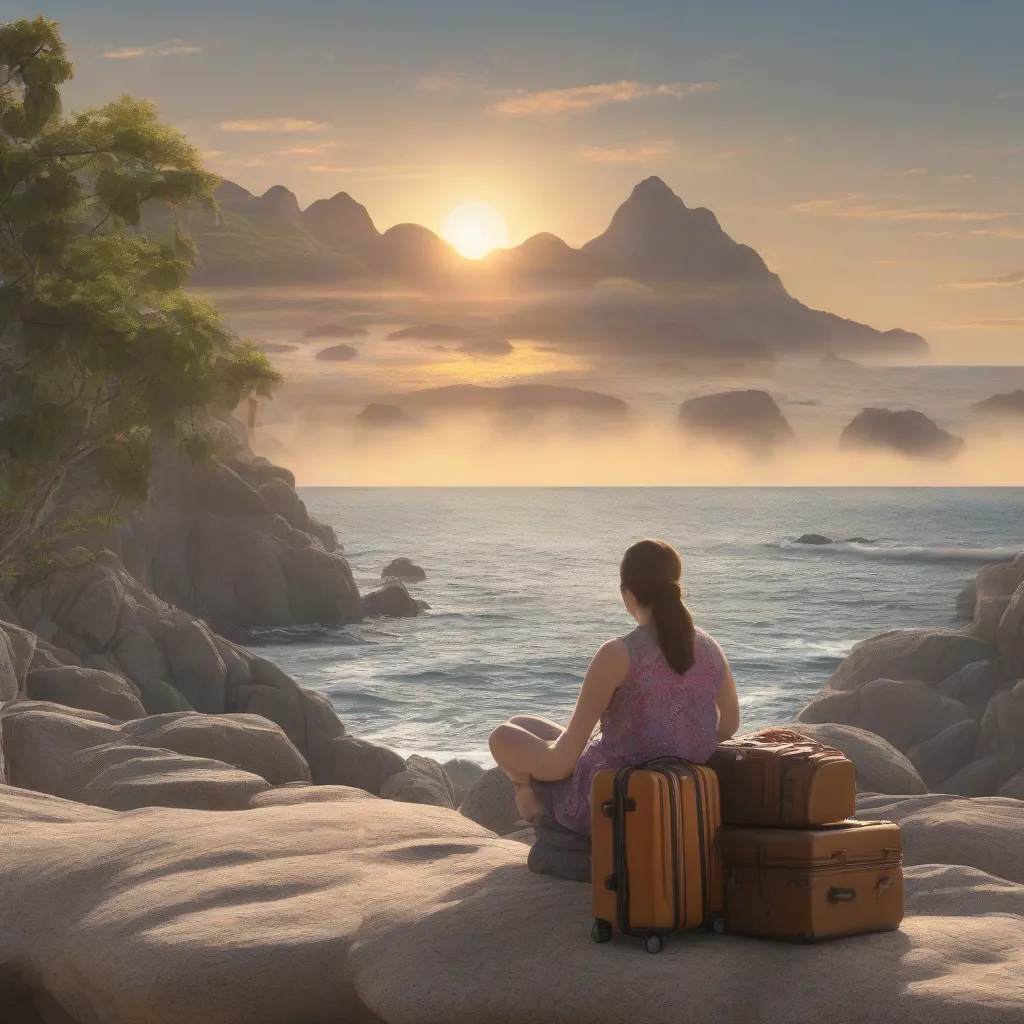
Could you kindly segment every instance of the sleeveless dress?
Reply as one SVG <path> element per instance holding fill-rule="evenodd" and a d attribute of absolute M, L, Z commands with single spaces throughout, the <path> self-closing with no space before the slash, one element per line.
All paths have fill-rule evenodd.
<path fill-rule="evenodd" d="M 532 788 L 551 816 L 559 825 L 582 834 L 590 834 L 590 794 L 592 778 L 599 770 L 641 763 L 658 757 L 677 757 L 699 763 L 707 762 L 717 747 L 718 714 L 716 701 L 726 668 L 720 648 L 703 629 L 695 628 L 694 665 L 681 676 L 665 661 L 653 626 L 641 626 L 622 638 L 630 654 L 628 677 L 618 689 L 600 721 L 600 730 L 586 746 L 570 778 L 554 782 L 532 781 Z"/>

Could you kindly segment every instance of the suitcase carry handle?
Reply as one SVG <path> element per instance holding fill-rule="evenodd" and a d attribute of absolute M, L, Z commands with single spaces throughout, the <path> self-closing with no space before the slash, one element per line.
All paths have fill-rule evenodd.
<path fill-rule="evenodd" d="M 828 890 L 828 899 L 830 903 L 851 902 L 856 899 L 857 893 L 856 889 L 833 887 Z"/>

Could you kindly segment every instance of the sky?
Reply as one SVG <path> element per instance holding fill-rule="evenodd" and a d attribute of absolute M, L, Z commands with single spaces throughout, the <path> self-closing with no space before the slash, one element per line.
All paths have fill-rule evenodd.
<path fill-rule="evenodd" d="M 379 228 L 410 220 L 439 231 L 451 210 L 468 200 L 490 203 L 506 217 L 512 245 L 543 229 L 578 245 L 600 232 L 637 180 L 657 173 L 691 206 L 709 206 L 733 237 L 756 248 L 796 298 L 883 329 L 897 326 L 923 333 L 942 362 L 1024 363 L 1024 8 L 1020 0 L 631 0 L 371 0 L 175 0 L 3 0 L 2 18 L 44 14 L 60 21 L 77 68 L 66 106 L 96 105 L 123 92 L 148 97 L 202 149 L 211 168 L 257 193 L 279 182 L 294 190 L 302 204 L 345 190 L 367 206 Z"/>

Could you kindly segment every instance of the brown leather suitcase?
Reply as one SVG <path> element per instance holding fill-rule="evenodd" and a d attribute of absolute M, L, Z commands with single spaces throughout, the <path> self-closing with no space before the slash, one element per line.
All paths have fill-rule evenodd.
<path fill-rule="evenodd" d="M 725 926 L 728 933 L 805 942 L 897 929 L 903 918 L 902 836 L 898 825 L 885 821 L 865 822 L 849 821 L 834 826 L 807 830 L 723 827 L 720 833 L 721 851 L 725 872 Z"/>
<path fill-rule="evenodd" d="M 768 827 L 792 827 L 805 828 L 842 821 L 855 813 L 856 784 L 854 764 L 839 751 L 787 730 L 768 730 L 752 736 L 720 743 L 709 764 L 719 776 L 723 824 Z"/>
<path fill-rule="evenodd" d="M 598 772 L 592 784 L 592 937 L 597 943 L 610 940 L 614 928 L 625 934 L 645 938 L 647 951 L 656 953 L 662 948 L 662 937 L 674 931 L 706 927 L 722 932 L 723 883 L 716 838 L 720 823 L 718 783 L 715 773 L 705 766 L 672 759 L 659 759 L 648 764 Z"/>

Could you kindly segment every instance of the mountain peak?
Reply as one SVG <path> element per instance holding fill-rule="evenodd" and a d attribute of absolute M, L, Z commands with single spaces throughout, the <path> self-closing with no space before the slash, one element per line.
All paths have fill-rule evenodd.
<path fill-rule="evenodd" d="M 346 192 L 339 192 L 330 198 L 314 201 L 301 215 L 304 224 L 313 236 L 326 243 L 340 249 L 354 248 L 358 250 L 377 242 L 379 234 L 366 208 L 355 200 Z"/>
<path fill-rule="evenodd" d="M 647 205 L 665 205 L 670 204 L 674 207 L 686 208 L 682 200 L 660 177 L 652 175 L 638 183 L 634 188 L 630 196 L 630 201 Z"/>
<path fill-rule="evenodd" d="M 583 252 L 596 258 L 621 276 L 648 282 L 685 282 L 706 281 L 760 285 L 778 289 L 781 285 L 753 249 L 738 244 L 724 232 L 712 212 L 704 208 L 688 208 L 662 179 L 652 175 L 639 183 L 626 201 L 618 208 L 605 232 L 582 247 Z"/>

